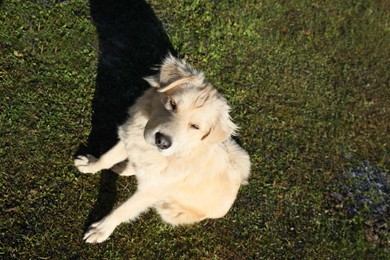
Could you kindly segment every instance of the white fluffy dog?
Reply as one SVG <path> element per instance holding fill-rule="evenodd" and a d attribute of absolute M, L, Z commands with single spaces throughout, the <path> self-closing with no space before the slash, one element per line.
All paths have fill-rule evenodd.
<path fill-rule="evenodd" d="M 145 78 L 153 88 L 146 91 L 129 110 L 129 117 L 126 123 L 119 127 L 119 142 L 110 150 L 97 159 L 90 155 L 78 156 L 75 160 L 75 165 L 81 173 L 95 173 L 103 169 L 108 169 L 125 160 L 129 160 L 126 167 L 119 175 L 135 175 L 138 183 L 137 190 L 129 199 L 101 220 L 91 225 L 83 238 L 89 243 L 99 243 L 106 240 L 118 225 L 126 221 L 133 220 L 151 207 L 155 208 L 165 222 L 175 225 L 195 223 L 207 218 L 219 218 L 224 216 L 232 206 L 241 184 L 246 183 L 250 170 L 250 162 L 248 154 L 230 138 L 237 126 L 230 120 L 228 103 L 204 77 L 203 73 L 196 71 L 184 62 L 169 55 L 164 61 L 157 75 Z"/>

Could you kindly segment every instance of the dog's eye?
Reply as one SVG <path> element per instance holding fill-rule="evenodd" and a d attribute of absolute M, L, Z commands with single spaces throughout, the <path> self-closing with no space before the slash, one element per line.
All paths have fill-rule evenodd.
<path fill-rule="evenodd" d="M 171 99 L 169 100 L 172 110 L 175 111 L 177 107 L 177 105 L 175 101 L 176 100 Z"/>
<path fill-rule="evenodd" d="M 191 128 L 198 130 L 200 129 L 198 125 L 196 124 L 191 124 Z"/>

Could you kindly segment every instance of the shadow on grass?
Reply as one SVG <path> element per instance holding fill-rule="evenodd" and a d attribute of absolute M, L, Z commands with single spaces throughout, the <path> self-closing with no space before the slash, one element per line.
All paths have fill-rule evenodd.
<path fill-rule="evenodd" d="M 99 156 L 111 148 L 117 141 L 117 127 L 123 123 L 127 117 L 127 110 L 149 85 L 142 78 L 153 73 L 150 69 L 153 65 L 159 64 L 168 52 L 175 53 L 161 23 L 156 17 L 150 6 L 143 0 L 94 1 L 90 0 L 91 13 L 99 38 L 99 59 L 95 92 L 92 105 L 93 110 L 92 123 L 92 129 L 88 139 L 88 147 L 80 146 L 76 155 L 88 153 Z M 85 229 L 94 221 L 103 217 L 111 211 L 117 199 L 116 183 L 118 176 L 110 171 L 106 170 L 101 173 L 99 193 L 97 200 L 85 223 Z"/>

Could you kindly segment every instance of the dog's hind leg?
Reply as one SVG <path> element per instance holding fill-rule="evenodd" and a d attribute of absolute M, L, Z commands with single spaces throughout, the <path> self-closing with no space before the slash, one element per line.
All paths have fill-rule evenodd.
<path fill-rule="evenodd" d="M 162 219 L 166 222 L 172 225 L 177 225 L 190 224 L 198 222 L 204 219 L 205 219 L 205 215 L 200 212 L 196 210 L 187 208 L 182 206 L 177 203 L 173 202 L 162 202 L 155 206 Z"/>
<path fill-rule="evenodd" d="M 110 170 L 111 170 L 119 175 L 124 176 L 130 176 L 135 175 L 135 170 L 134 168 L 129 161 L 125 160 L 126 161 L 123 161 L 114 165 Z"/>
<path fill-rule="evenodd" d="M 83 239 L 88 243 L 99 243 L 105 241 L 112 233 L 117 226 L 122 223 L 126 221 L 133 220 L 153 205 L 159 197 L 158 195 L 143 191 L 137 191 L 135 194 L 120 206 L 112 211 L 112 212 L 101 220 L 91 225 L 89 229 L 85 234 Z"/>
<path fill-rule="evenodd" d="M 120 140 L 116 145 L 98 159 L 93 156 L 88 154 L 84 156 L 85 155 L 79 155 L 74 161 L 75 165 L 80 172 L 85 173 L 95 173 L 103 169 L 108 169 L 120 162 L 126 160 L 128 156 L 125 148 L 125 144 Z"/>

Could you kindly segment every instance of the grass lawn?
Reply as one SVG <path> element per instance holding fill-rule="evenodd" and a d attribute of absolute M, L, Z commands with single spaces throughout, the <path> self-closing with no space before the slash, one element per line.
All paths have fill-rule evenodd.
<path fill-rule="evenodd" d="M 142 0 L 94 1 L 6 0 L 0 2 L 0 240 L 0 259 L 201 259 L 339 259 L 389 259 L 390 251 L 390 28 L 390 4 L 387 0 L 272 1 Z M 198 69 L 203 70 L 209 80 L 225 95 L 232 107 L 232 117 L 240 127 L 240 143 L 251 155 L 252 170 L 248 185 L 241 188 L 236 202 L 225 218 L 214 220 L 207 220 L 195 225 L 175 228 L 163 223 L 152 210 L 132 223 L 119 226 L 107 242 L 90 246 L 81 240 L 89 224 L 99 219 L 130 196 L 136 187 L 134 179 L 117 176 L 108 170 L 93 176 L 82 175 L 72 166 L 75 154 L 88 152 L 98 156 L 115 143 L 117 126 L 126 118 L 126 109 L 148 86 L 141 78 L 152 73 L 149 67 L 159 63 L 168 51 L 178 54 Z"/>

